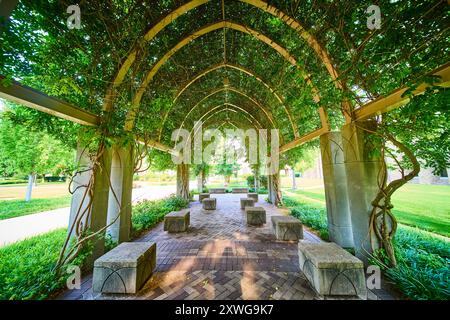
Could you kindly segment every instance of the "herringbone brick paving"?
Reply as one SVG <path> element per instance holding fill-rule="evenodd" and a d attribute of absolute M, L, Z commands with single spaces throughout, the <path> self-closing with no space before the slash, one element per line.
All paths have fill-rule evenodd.
<path fill-rule="evenodd" d="M 136 241 L 157 242 L 157 265 L 154 275 L 136 295 L 107 295 L 93 296 L 91 288 L 92 284 L 91 277 L 86 278 L 80 290 L 68 291 L 59 298 L 65 299 L 223 299 L 227 300 L 250 299 L 316 299 L 316 295 L 299 269 L 297 247 L 297 243 L 276 241 L 271 228 L 271 216 L 287 213 L 261 200 L 256 205 L 265 207 L 267 214 L 267 224 L 262 227 L 250 227 L 246 225 L 244 211 L 239 208 L 239 199 L 245 195 L 233 194 L 217 195 L 217 210 L 205 212 L 198 201 L 191 203 L 191 226 L 187 232 L 172 234 L 164 232 L 162 223 Z M 321 239 L 305 230 L 304 235 L 306 240 L 317 242 Z"/>

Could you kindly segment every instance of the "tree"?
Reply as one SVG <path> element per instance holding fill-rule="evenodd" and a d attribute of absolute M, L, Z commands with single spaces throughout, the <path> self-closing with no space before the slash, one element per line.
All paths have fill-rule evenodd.
<path fill-rule="evenodd" d="M 197 165 L 194 168 L 194 173 L 197 178 L 198 186 L 198 192 L 203 192 L 206 183 L 206 179 L 209 174 L 210 168 L 210 167 L 208 164 L 204 163 Z"/>
<path fill-rule="evenodd" d="M 216 165 L 216 173 L 224 176 L 224 184 L 226 188 L 229 185 L 230 181 L 232 175 L 237 175 L 237 171 L 240 169 L 240 165 L 236 163 L 230 163 L 232 164 L 226 163 L 225 161 Z"/>
<path fill-rule="evenodd" d="M 49 173 L 56 174 L 67 173 L 72 169 L 73 163 L 73 152 L 70 148 L 63 146 L 61 142 L 53 138 L 49 135 L 41 131 L 36 131 L 21 125 L 15 124 L 6 117 L 4 112 L 0 120 L 0 159 L 3 174 L 23 174 L 28 176 L 28 185 L 25 198 L 28 202 L 31 198 L 33 183 L 38 173 L 43 174 Z"/>

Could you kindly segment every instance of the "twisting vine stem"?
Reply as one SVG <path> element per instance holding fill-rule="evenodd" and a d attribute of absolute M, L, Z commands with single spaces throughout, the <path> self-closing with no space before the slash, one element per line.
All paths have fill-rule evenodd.
<path fill-rule="evenodd" d="M 369 224 L 369 236 L 371 240 L 372 248 L 380 247 L 386 254 L 389 261 L 389 265 L 394 268 L 397 264 L 393 244 L 393 239 L 397 229 L 397 221 L 392 212 L 393 207 L 391 198 L 395 191 L 412 179 L 420 172 L 420 165 L 417 159 L 411 150 L 398 140 L 386 130 L 381 131 L 381 129 L 375 131 L 359 126 L 357 127 L 378 136 L 382 139 L 381 152 L 381 157 L 382 161 L 380 170 L 378 174 L 378 192 L 371 204 L 372 208 Z M 412 170 L 406 174 L 404 169 L 398 160 L 394 159 L 399 168 L 402 177 L 387 183 L 388 179 L 387 168 L 385 160 L 386 151 L 392 155 L 387 148 L 387 143 L 391 143 L 408 158 L 412 165 Z M 375 239 L 370 235 L 375 235 Z M 374 241 L 376 239 L 378 243 Z"/>

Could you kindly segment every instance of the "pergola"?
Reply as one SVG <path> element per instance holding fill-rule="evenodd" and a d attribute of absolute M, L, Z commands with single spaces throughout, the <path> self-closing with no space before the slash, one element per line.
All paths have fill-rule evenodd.
<path fill-rule="evenodd" d="M 323 163 L 330 239 L 343 247 L 354 248 L 358 257 L 365 259 L 365 253 L 374 249 L 368 238 L 372 201 L 378 190 L 378 173 L 383 160 L 380 156 L 369 156 L 366 138 L 376 126 L 381 115 L 407 104 L 412 96 L 422 94 L 431 86 L 449 87 L 450 81 L 450 65 L 438 57 L 416 77 L 426 74 L 436 76 L 434 83 L 426 82 L 416 85 L 411 95 L 404 95 L 410 88 L 401 82 L 387 84 L 382 92 L 372 92 L 369 85 L 358 80 L 375 77 L 375 73 L 359 76 L 357 68 L 344 71 L 343 56 L 355 54 L 349 46 L 336 49 L 339 32 L 329 35 L 326 26 L 304 16 L 313 9 L 295 10 L 281 1 L 243 0 L 229 1 L 189 0 L 168 4 L 153 20 L 135 22 L 141 30 L 132 32 L 121 52 L 126 52 L 112 74 L 105 75 L 100 110 L 89 109 L 55 98 L 15 81 L 10 85 L 0 85 L 0 97 L 85 126 L 107 128 L 110 123 L 139 143 L 169 154 L 175 153 L 170 137 L 173 130 L 178 128 L 195 129 L 195 122 L 203 119 L 203 127 L 237 126 L 241 128 L 280 129 L 280 153 L 294 152 L 301 145 L 319 139 Z M 120 242 L 129 240 L 131 225 L 131 190 L 137 150 L 134 143 L 124 143 L 121 136 L 114 145 L 104 147 L 100 156 L 94 160 L 88 157 L 84 145 L 79 145 L 77 158 L 82 166 L 93 170 L 80 171 L 74 178 L 69 234 L 78 235 L 85 228 L 95 233 L 109 227 L 112 238 Z M 178 171 L 177 195 L 188 199 L 189 164 L 179 164 Z M 269 199 L 276 205 L 280 199 L 279 175 L 269 175 Z M 369 42 L 382 32 L 368 30 L 363 26 L 364 41 Z M 96 242 L 94 259 L 104 253 L 104 240 Z M 327 12 L 327 18 L 332 20 L 332 12 Z M 319 7 L 317 15 L 324 14 Z M 386 70 L 382 80 L 390 73 Z"/>

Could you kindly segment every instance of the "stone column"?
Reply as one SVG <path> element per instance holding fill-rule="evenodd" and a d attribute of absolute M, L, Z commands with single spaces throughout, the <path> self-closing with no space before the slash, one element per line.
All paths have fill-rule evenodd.
<path fill-rule="evenodd" d="M 327 212 L 328 229 L 330 240 L 345 248 L 354 248 L 350 213 L 349 209 L 348 200 L 347 180 L 342 141 L 341 132 L 330 132 L 320 137 L 320 144 L 325 192 Z"/>
<path fill-rule="evenodd" d="M 267 175 L 267 184 L 268 198 L 269 202 L 273 204 L 273 189 L 271 179 L 272 179 L 271 175 Z"/>
<path fill-rule="evenodd" d="M 111 178 L 111 183 L 112 189 L 109 194 L 108 209 L 107 225 L 109 225 L 107 232 L 115 242 L 120 243 L 125 242 L 130 240 L 131 232 L 132 195 L 132 191 L 134 170 L 134 148 L 132 144 L 128 146 L 114 146 L 112 153 Z"/>
<path fill-rule="evenodd" d="M 296 181 L 295 172 L 294 168 L 290 168 L 292 169 L 290 170 L 292 175 L 292 190 L 296 190 L 297 188 Z"/>
<path fill-rule="evenodd" d="M 75 229 L 77 225 L 77 221 L 79 221 L 84 230 L 88 230 L 93 233 L 98 231 L 106 226 L 109 191 L 109 181 L 111 165 L 111 150 L 106 147 L 99 161 L 102 170 L 92 170 L 93 164 L 86 152 L 85 148 L 80 146 L 77 150 L 76 160 L 79 165 L 79 169 L 80 173 L 75 176 L 73 180 L 72 190 L 74 190 L 71 203 L 68 232 L 71 236 L 75 236 Z M 104 253 L 104 237 L 105 232 L 99 234 L 100 238 L 93 242 L 93 250 L 91 260 L 86 262 L 89 264 Z M 92 194 L 92 199 L 89 192 L 85 192 L 90 181 L 93 181 Z M 91 201 L 90 210 L 86 209 Z"/>
<path fill-rule="evenodd" d="M 366 122 L 353 123 L 344 125 L 342 129 L 342 141 L 344 156 L 344 162 L 347 181 L 348 201 L 351 218 L 353 239 L 356 256 L 361 259 L 367 264 L 367 252 L 371 253 L 374 248 L 371 247 L 371 240 L 369 237 L 369 221 L 372 208 L 372 202 L 378 191 L 378 178 L 383 160 L 376 154 L 373 151 L 381 148 L 371 140 L 367 139 L 370 133 L 358 127 L 363 127 L 373 131 L 376 129 L 376 122 L 372 121 L 364 121 Z"/>
<path fill-rule="evenodd" d="M 433 172 L 433 168 L 427 167 L 422 167 L 418 175 L 420 184 L 430 184 L 428 185 L 435 184 L 439 184 L 440 180 L 440 176 L 435 175 Z"/>
<path fill-rule="evenodd" d="M 189 165 L 187 164 L 181 164 L 177 165 L 177 187 L 176 192 L 177 196 L 181 197 L 187 200 L 189 200 Z"/>

